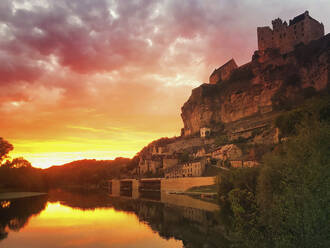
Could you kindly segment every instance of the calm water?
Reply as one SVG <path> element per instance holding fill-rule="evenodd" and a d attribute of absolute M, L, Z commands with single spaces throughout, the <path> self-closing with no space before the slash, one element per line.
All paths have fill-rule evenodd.
<path fill-rule="evenodd" d="M 185 196 L 163 196 L 157 195 L 135 199 L 128 197 L 112 197 L 106 194 L 98 193 L 73 193 L 62 191 L 53 191 L 47 196 L 29 198 L 0 202 L 0 247 L 9 248 L 31 247 L 35 248 L 42 247 L 116 247 L 120 248 L 137 247 L 146 248 L 150 247 L 155 248 L 159 247 L 166 248 L 187 247 L 205 248 L 214 247 L 227 247 L 227 242 L 222 233 L 222 225 L 217 221 L 216 214 L 213 210 L 215 205 Z"/>

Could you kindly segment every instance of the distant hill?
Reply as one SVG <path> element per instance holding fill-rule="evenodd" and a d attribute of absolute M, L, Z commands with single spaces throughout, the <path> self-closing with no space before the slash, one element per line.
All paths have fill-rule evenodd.
<path fill-rule="evenodd" d="M 137 166 L 134 164 L 135 158 L 131 159 L 119 157 L 114 160 L 103 160 L 89 159 L 79 160 L 68 163 L 58 166 L 53 166 L 49 168 L 44 170 L 45 175 L 47 179 L 46 180 L 51 188 L 58 187 L 66 186 L 81 187 L 95 187 L 106 180 L 113 178 L 117 178 L 131 176 L 133 172 L 131 171 Z"/>

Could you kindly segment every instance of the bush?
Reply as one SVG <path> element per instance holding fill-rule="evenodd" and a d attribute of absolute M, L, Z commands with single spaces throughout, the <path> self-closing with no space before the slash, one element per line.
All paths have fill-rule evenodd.
<path fill-rule="evenodd" d="M 297 124 L 299 124 L 302 120 L 304 118 L 305 112 L 301 110 L 292 110 L 292 111 L 284 113 L 276 118 L 275 123 L 276 127 L 278 127 L 280 131 L 282 137 L 286 137 L 288 136 L 295 135 L 296 133 Z"/>
<path fill-rule="evenodd" d="M 215 142 L 216 146 L 221 146 L 227 144 L 229 140 L 227 135 L 220 135 L 215 138 Z"/>

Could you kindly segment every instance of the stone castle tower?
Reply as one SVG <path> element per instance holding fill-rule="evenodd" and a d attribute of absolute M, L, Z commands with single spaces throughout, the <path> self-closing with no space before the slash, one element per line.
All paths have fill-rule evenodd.
<path fill-rule="evenodd" d="M 278 18 L 272 21 L 272 30 L 269 26 L 257 28 L 258 44 L 258 55 L 263 58 L 266 50 L 271 48 L 278 49 L 281 54 L 285 54 L 295 49 L 293 48 L 300 43 L 307 44 L 313 40 L 317 40 L 324 36 L 324 28 L 323 24 L 314 19 L 310 16 L 308 10 L 302 14 L 297 16 L 290 20 L 288 25 L 286 21 L 283 22 L 280 18 Z M 238 67 L 233 58 L 217 69 L 215 69 L 209 78 L 209 84 L 215 84 L 229 79 L 233 71 L 235 71 Z"/>
<path fill-rule="evenodd" d="M 311 40 L 316 40 L 324 36 L 324 28 L 323 24 L 309 16 L 309 11 L 297 16 L 289 21 L 289 25 L 285 22 L 278 18 L 272 21 L 272 30 L 269 26 L 263 27 L 257 27 L 258 45 L 258 50 L 262 52 L 269 48 L 275 48 L 279 49 L 281 54 L 287 53 L 293 50 L 295 46 L 300 43 L 308 44 Z"/>

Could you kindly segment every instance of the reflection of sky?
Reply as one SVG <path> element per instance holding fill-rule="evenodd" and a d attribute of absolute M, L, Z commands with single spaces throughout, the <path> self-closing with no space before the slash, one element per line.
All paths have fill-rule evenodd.
<path fill-rule="evenodd" d="M 52 248 L 59 247 L 114 247 L 118 248 L 139 247 L 155 247 L 169 248 L 182 247 L 182 242 L 172 239 L 166 240 L 162 238 L 145 224 L 140 223 L 135 215 L 117 211 L 113 209 L 100 209 L 84 211 L 64 206 L 58 203 L 48 203 L 46 209 L 38 216 L 31 218 L 29 224 L 18 232 L 11 232 L 6 239 L 1 242 L 1 246 L 14 248 L 29 247 L 37 248 L 46 247 Z"/>

